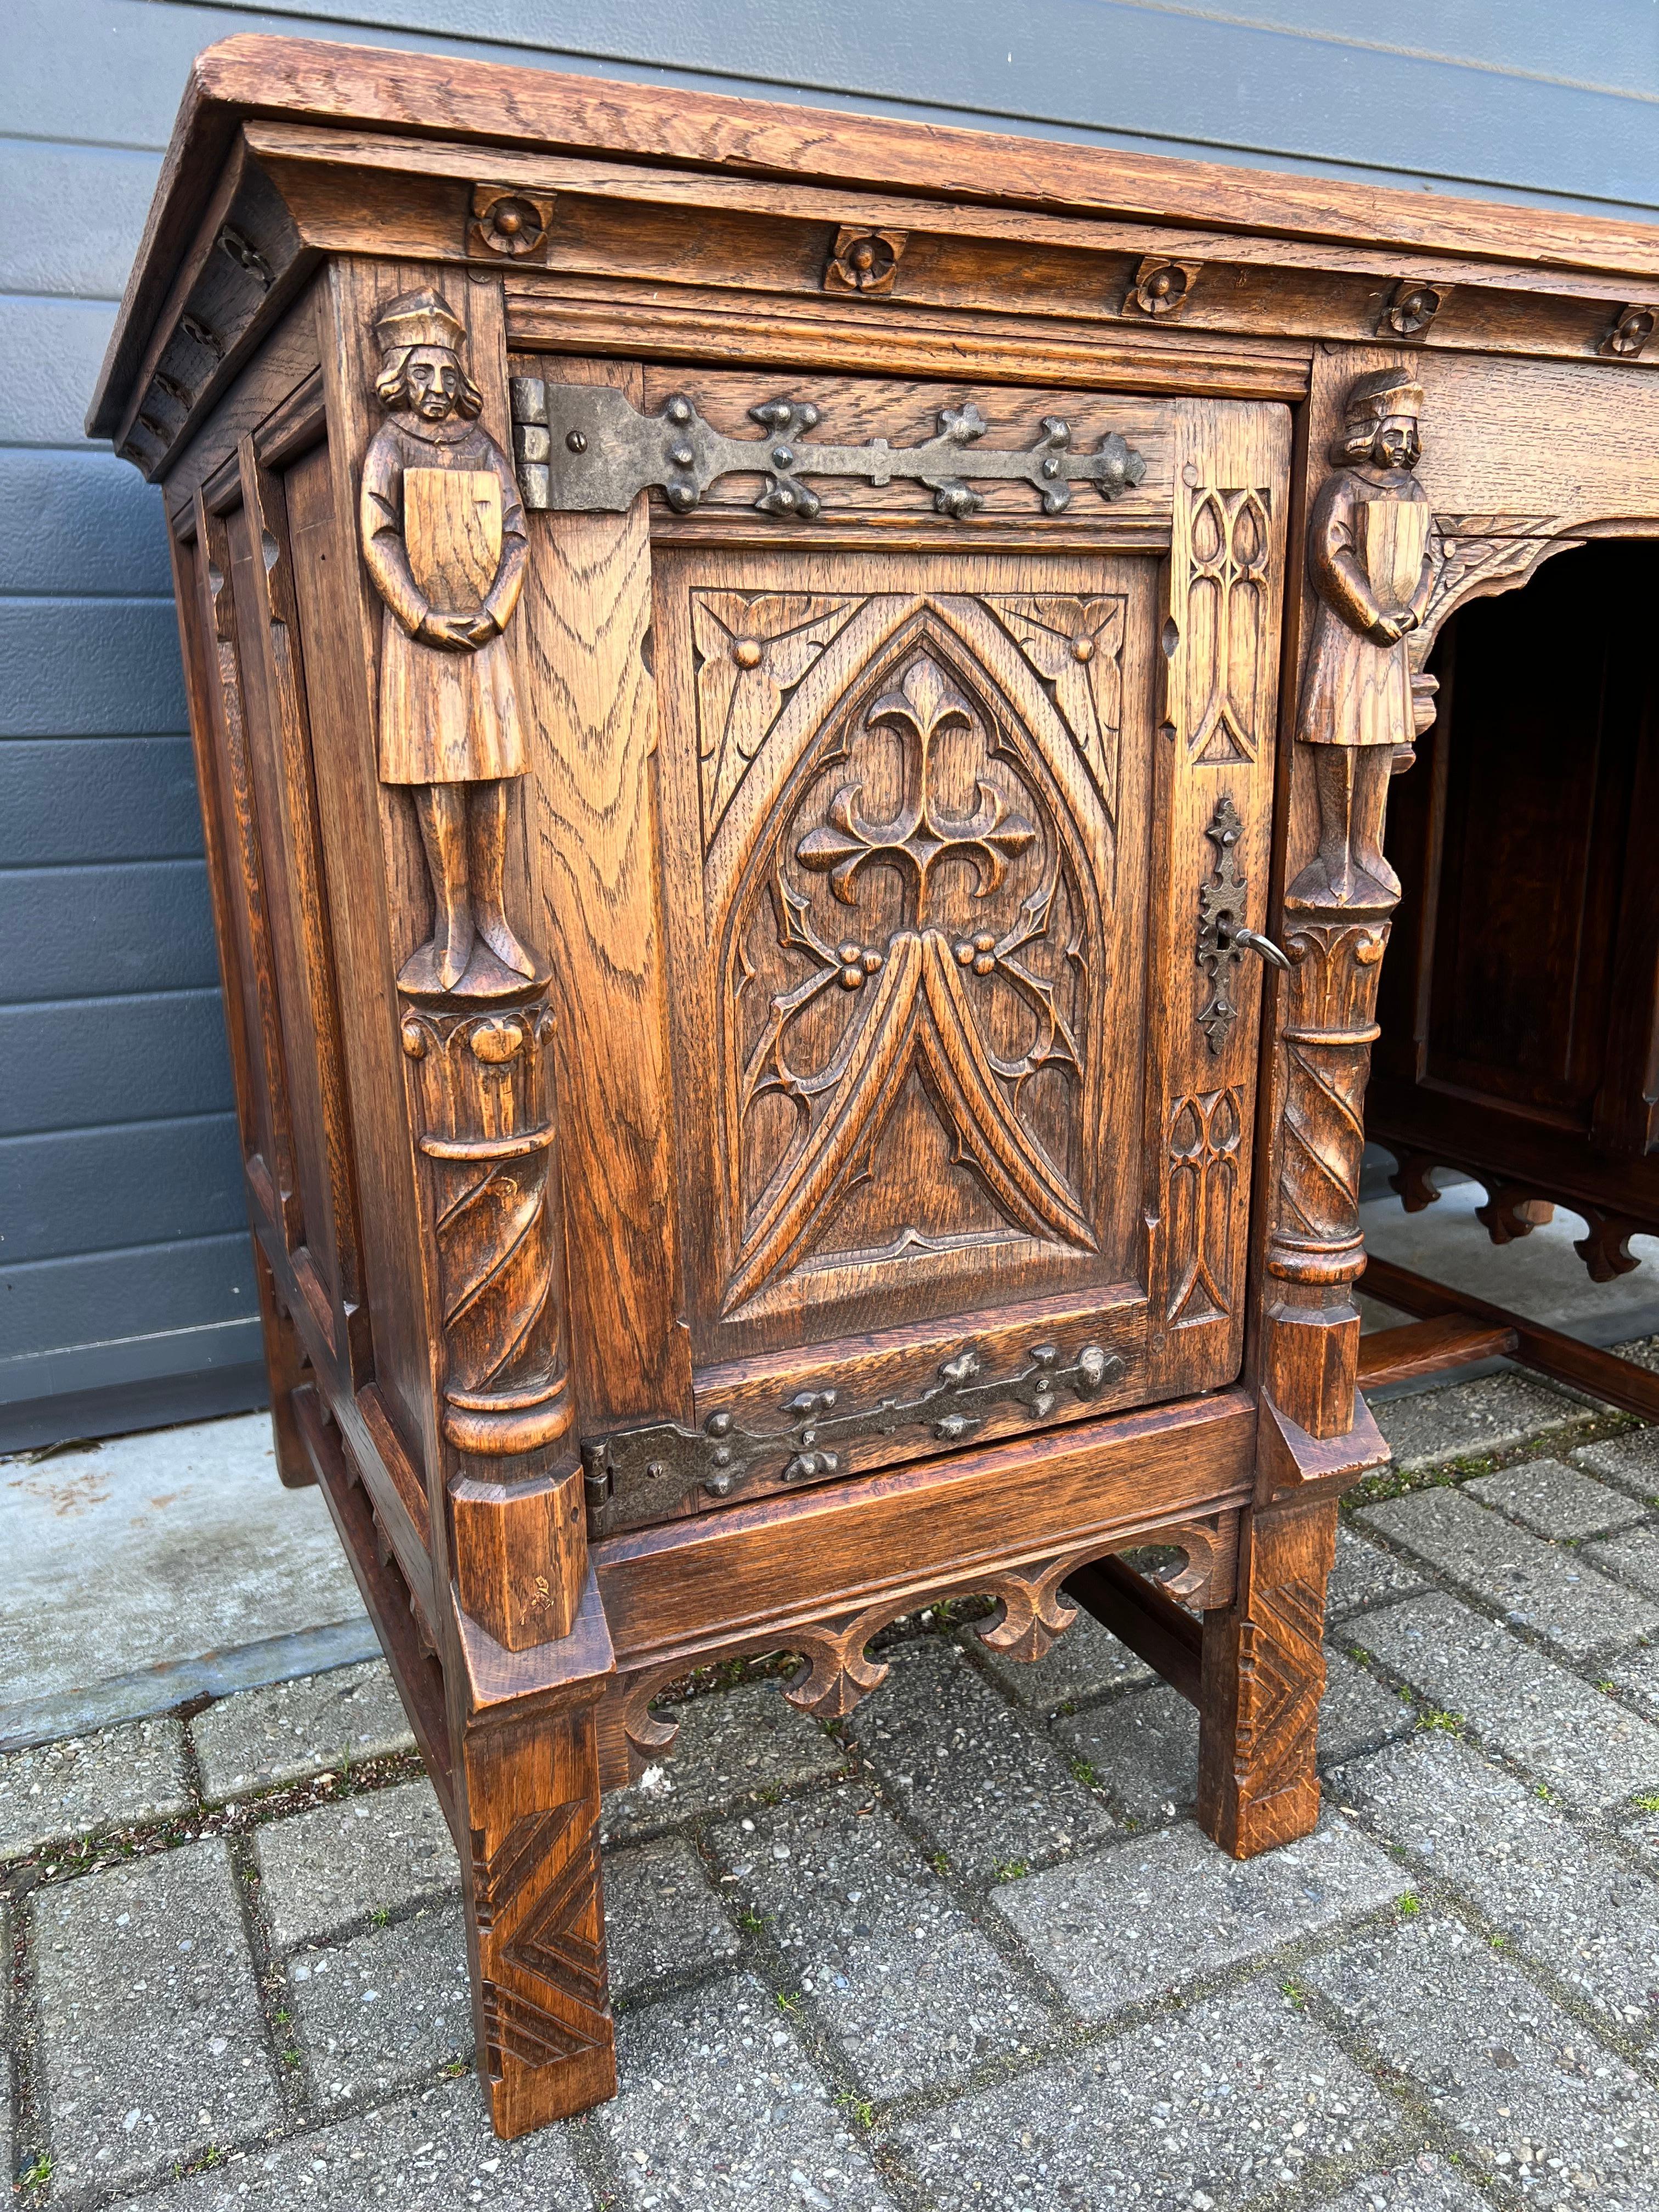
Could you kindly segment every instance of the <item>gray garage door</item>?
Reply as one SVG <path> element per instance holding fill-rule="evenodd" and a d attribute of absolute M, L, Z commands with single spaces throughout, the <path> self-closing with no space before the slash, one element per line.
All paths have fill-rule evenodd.
<path fill-rule="evenodd" d="M 1659 216 L 1659 14 L 1652 0 L 1395 0 L 1385 9 L 1322 0 L 1237 0 L 1223 9 L 1065 0 L 381 0 L 364 13 L 170 5 L 164 0 L 9 0 L 0 21 L 0 1449 L 259 1402 L 257 1334 L 216 974 L 158 501 L 131 470 L 82 441 L 80 425 L 191 55 L 235 30 L 281 29 L 705 87 L 1492 196 Z"/>

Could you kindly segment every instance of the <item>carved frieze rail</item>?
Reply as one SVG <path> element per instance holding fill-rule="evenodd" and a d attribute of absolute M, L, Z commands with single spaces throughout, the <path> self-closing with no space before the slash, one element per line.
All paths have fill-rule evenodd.
<path fill-rule="evenodd" d="M 967 1443 L 997 1410 L 1020 1406 L 1036 1424 L 1047 1420 L 1064 1400 L 1089 1402 L 1124 1370 L 1124 1359 L 1096 1343 L 1085 1344 L 1068 1358 L 1052 1343 L 1031 1346 L 1026 1362 L 1012 1374 L 987 1373 L 985 1359 L 969 1346 L 939 1365 L 936 1381 L 912 1399 L 884 1398 L 866 1406 L 842 1406 L 840 1391 L 830 1386 L 799 1392 L 781 1408 L 789 1425 L 758 1434 L 743 1428 L 727 1409 L 713 1410 L 698 1430 L 666 1420 L 582 1443 L 590 1529 L 596 1535 L 664 1517 L 673 1511 L 685 1493 L 699 1486 L 709 1498 L 724 1499 L 767 1477 L 793 1487 L 829 1480 L 845 1472 L 842 1453 L 857 1440 L 927 1427 L 938 1444 L 949 1447 Z"/>
<path fill-rule="evenodd" d="M 1451 1161 L 1432 1152 L 1401 1152 L 1390 1182 L 1408 1213 L 1419 1212 L 1439 1200 L 1441 1192 L 1430 1177 L 1440 1165 L 1468 1173 L 1486 1187 L 1486 1200 L 1475 1209 L 1475 1217 L 1494 1244 L 1501 1246 L 1527 1236 L 1551 1221 L 1558 1206 L 1584 1219 L 1586 1235 L 1574 1241 L 1573 1248 L 1594 1282 L 1607 1283 L 1640 1266 L 1642 1258 L 1629 1249 L 1632 1237 L 1659 1234 L 1659 1221 L 1601 1206 L 1583 1195 L 1545 1188 L 1536 1182 L 1508 1179 L 1471 1161 Z"/>
<path fill-rule="evenodd" d="M 806 477 L 852 477 L 881 487 L 902 478 L 933 489 L 936 512 L 959 521 L 980 511 L 985 501 L 975 482 L 1027 482 L 1039 495 L 1044 514 L 1057 516 L 1070 505 L 1073 483 L 1090 483 L 1108 502 L 1136 487 L 1145 477 L 1146 460 L 1116 432 L 1108 433 L 1092 453 L 1073 450 L 1071 427 L 1059 416 L 1043 416 L 1035 443 L 1023 451 L 980 445 L 990 426 L 973 402 L 939 411 L 935 437 L 913 447 L 895 447 L 881 438 L 859 447 L 805 441 L 822 418 L 816 405 L 777 397 L 748 410 L 763 433 L 757 438 L 731 438 L 714 429 L 684 395 L 671 398 L 659 416 L 641 416 L 622 392 L 607 386 L 573 386 L 522 377 L 512 379 L 512 408 L 519 477 L 526 507 L 539 511 L 624 512 L 642 490 L 659 488 L 677 513 L 693 510 L 717 480 L 732 474 L 760 475 L 765 481 L 754 506 L 773 517 L 811 522 L 823 507 Z"/>

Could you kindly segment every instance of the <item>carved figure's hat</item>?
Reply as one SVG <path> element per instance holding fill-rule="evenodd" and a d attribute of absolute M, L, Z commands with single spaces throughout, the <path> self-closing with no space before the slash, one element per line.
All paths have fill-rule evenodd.
<path fill-rule="evenodd" d="M 1345 398 L 1345 420 L 1347 426 L 1373 425 L 1391 416 L 1419 416 L 1424 404 L 1425 391 L 1408 368 L 1386 368 L 1362 375 L 1351 385 Z"/>
<path fill-rule="evenodd" d="M 394 298 L 380 313 L 374 325 L 377 337 L 384 352 L 409 348 L 437 347 L 458 353 L 466 334 L 465 325 L 437 292 L 426 289 Z"/>

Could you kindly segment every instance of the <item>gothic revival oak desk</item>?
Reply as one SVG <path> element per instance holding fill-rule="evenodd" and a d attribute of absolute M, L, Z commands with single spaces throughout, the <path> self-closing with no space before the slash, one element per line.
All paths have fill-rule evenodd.
<path fill-rule="evenodd" d="M 671 1748 L 653 1697 L 716 1654 L 796 1652 L 795 1704 L 833 1717 L 880 1686 L 874 1632 L 926 1600 L 988 1595 L 988 1643 L 1032 1659 L 1088 1606 L 1200 1706 L 1203 1825 L 1242 1856 L 1312 1826 L 1322 1603 L 1341 1489 L 1385 1455 L 1356 1388 L 1361 1107 L 1395 879 L 1382 845 L 1388 780 L 1430 708 L 1419 650 L 1438 620 L 1545 526 L 1578 539 L 1653 512 L 1659 390 L 1643 353 L 1659 305 L 1659 237 L 1601 222 L 258 36 L 200 58 L 89 423 L 162 486 L 171 533 L 283 1475 L 323 1485 L 462 1850 L 482 2077 L 503 2135 L 583 2107 L 614 2087 L 596 1832 L 600 1795 Z"/>

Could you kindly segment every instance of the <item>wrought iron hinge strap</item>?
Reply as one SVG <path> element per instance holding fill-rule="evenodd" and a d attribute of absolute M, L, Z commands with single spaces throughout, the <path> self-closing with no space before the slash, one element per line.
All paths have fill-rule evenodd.
<path fill-rule="evenodd" d="M 969 1348 L 939 1365 L 937 1381 L 911 1401 L 886 1398 L 866 1407 L 838 1412 L 835 1389 L 800 1391 L 781 1408 L 791 1425 L 785 1430 L 757 1435 L 740 1427 L 730 1411 L 715 1410 L 698 1430 L 667 1420 L 582 1443 L 590 1528 L 596 1534 L 662 1516 L 699 1485 L 708 1497 L 723 1499 L 766 1475 L 794 1487 L 831 1480 L 844 1472 L 841 1452 L 858 1439 L 926 1425 L 938 1443 L 951 1447 L 967 1442 L 998 1407 L 1021 1405 L 1036 1421 L 1047 1420 L 1066 1395 L 1086 1403 L 1125 1370 L 1125 1360 L 1097 1344 L 1085 1344 L 1068 1363 L 1054 1344 L 1031 1346 L 1026 1364 L 1013 1375 L 985 1377 L 981 1356 Z"/>
<path fill-rule="evenodd" d="M 515 455 L 524 504 L 532 510 L 624 512 L 641 490 L 659 488 L 676 512 L 690 512 L 718 479 L 729 474 L 760 475 L 765 481 L 755 507 L 773 517 L 811 522 L 822 512 L 822 501 L 804 479 L 838 476 L 882 486 L 901 478 L 933 488 L 935 509 L 956 520 L 981 509 L 985 498 L 970 480 L 1028 482 L 1039 495 L 1044 513 L 1056 515 L 1068 507 L 1073 483 L 1090 483 L 1109 501 L 1141 483 L 1146 460 L 1115 432 L 1107 434 L 1093 453 L 1073 451 L 1069 425 L 1059 416 L 1043 416 L 1036 444 L 1023 451 L 980 447 L 988 425 L 972 402 L 939 413 L 937 435 L 915 447 L 895 447 L 881 438 L 859 447 L 803 441 L 822 418 L 817 406 L 779 397 L 749 409 L 763 435 L 732 439 L 712 428 L 686 396 L 672 398 L 658 416 L 641 416 L 621 392 L 605 386 L 567 386 L 534 378 L 514 378 L 511 384 Z"/>

